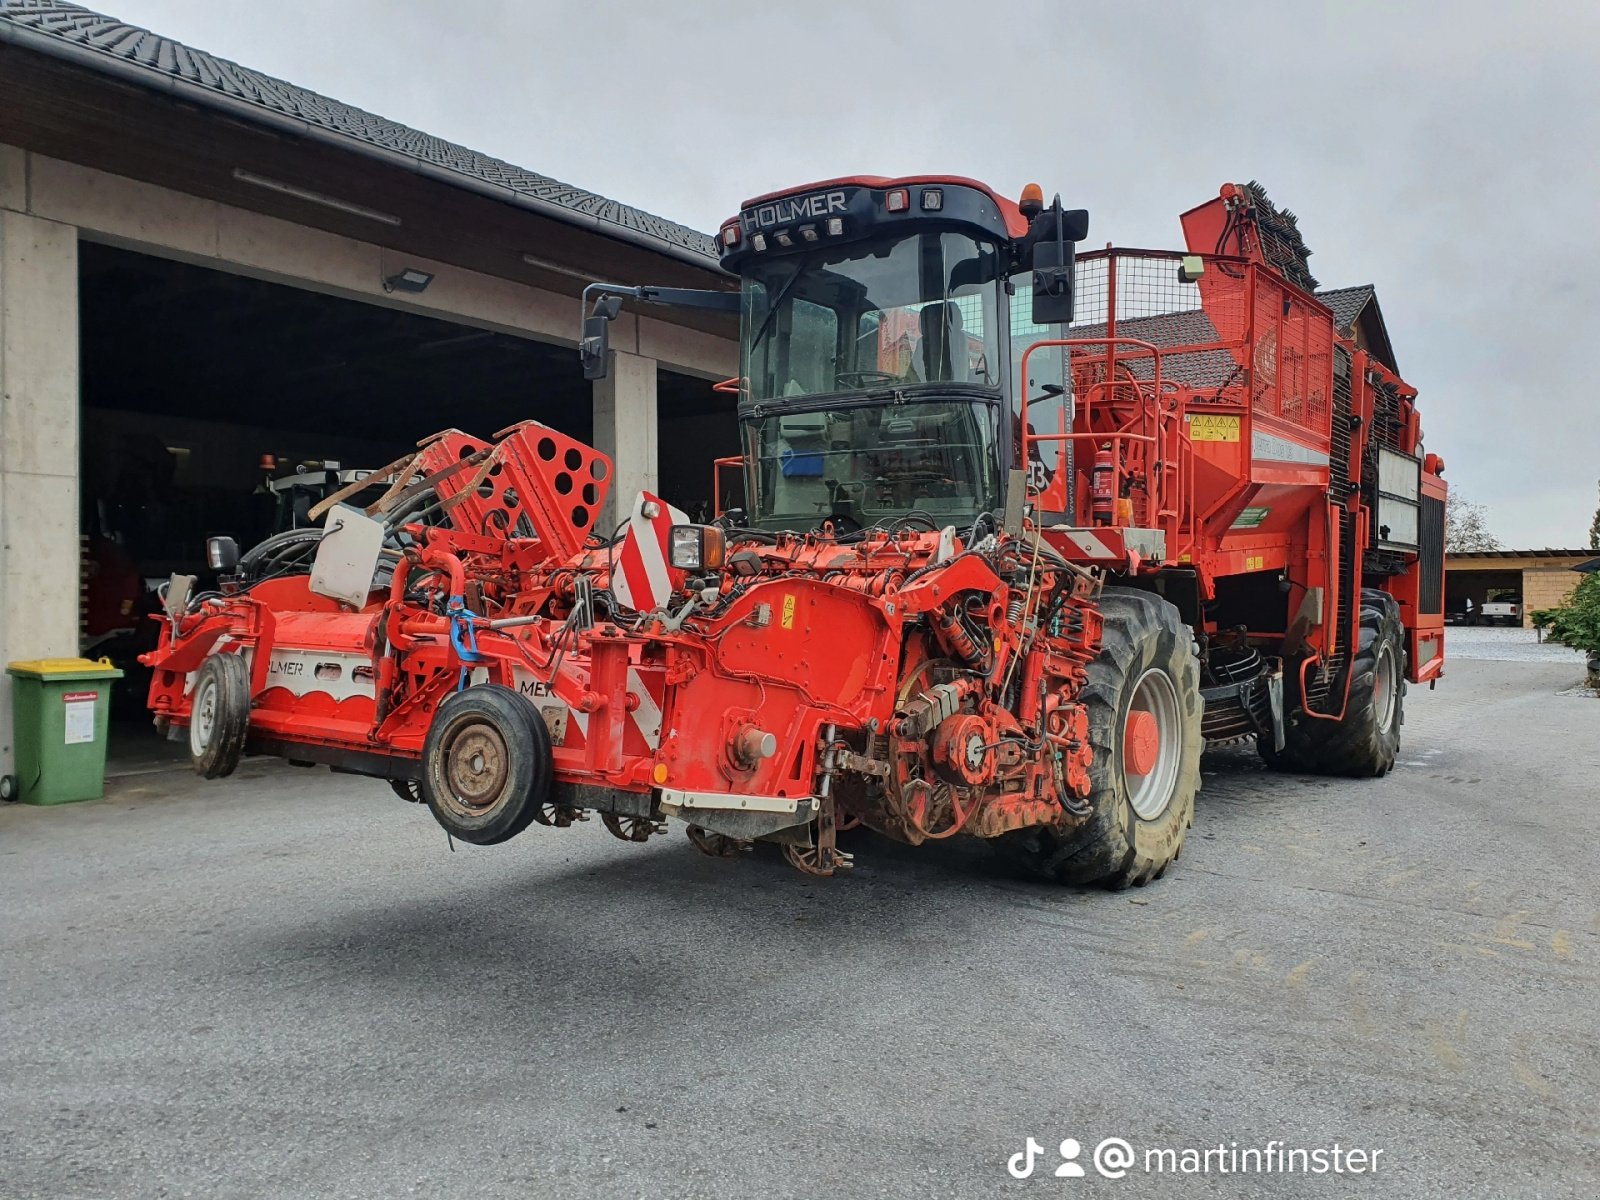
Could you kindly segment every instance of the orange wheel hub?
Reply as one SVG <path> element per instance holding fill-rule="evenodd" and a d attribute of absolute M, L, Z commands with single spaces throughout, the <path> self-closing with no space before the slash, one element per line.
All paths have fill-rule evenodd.
<path fill-rule="evenodd" d="M 1128 713 L 1124 736 L 1124 760 L 1126 772 L 1137 775 L 1148 775 L 1159 760 L 1160 748 L 1160 731 L 1158 721 L 1150 711 L 1133 710 Z"/>

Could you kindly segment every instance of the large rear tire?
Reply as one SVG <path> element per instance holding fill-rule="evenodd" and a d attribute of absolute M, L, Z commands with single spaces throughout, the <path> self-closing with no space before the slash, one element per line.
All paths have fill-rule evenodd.
<path fill-rule="evenodd" d="M 1092 815 L 1086 823 L 1063 833 L 1047 828 L 1022 829 L 998 839 L 998 849 L 1031 873 L 1064 885 L 1096 884 L 1118 889 L 1158 879 L 1180 854 L 1200 784 L 1202 698 L 1194 637 L 1174 606 L 1158 596 L 1134 589 L 1107 587 L 1100 600 L 1104 626 L 1101 652 L 1089 666 L 1084 693 L 1093 755 L 1090 770 Z"/>
<path fill-rule="evenodd" d="M 424 742 L 420 792 L 438 823 L 455 838 L 478 845 L 494 845 L 514 837 L 532 822 L 540 805 L 547 800 L 552 778 L 553 758 L 549 731 L 533 705 L 514 689 L 487 683 L 455 693 L 440 705 Z"/>
<path fill-rule="evenodd" d="M 240 761 L 247 735 L 251 702 L 250 668 L 240 655 L 216 652 L 206 659 L 197 673 L 192 691 L 188 741 L 193 769 L 206 779 L 224 778 L 232 774 Z"/>
<path fill-rule="evenodd" d="M 1363 589 L 1357 650 L 1352 662 L 1348 700 L 1342 721 L 1323 720 L 1302 715 L 1285 732 L 1285 748 L 1275 753 L 1268 738 L 1260 739 L 1261 756 L 1273 768 L 1292 772 L 1355 777 L 1382 777 L 1392 768 L 1399 751 L 1405 689 L 1405 649 L 1398 604 L 1391 596 L 1377 589 Z"/>

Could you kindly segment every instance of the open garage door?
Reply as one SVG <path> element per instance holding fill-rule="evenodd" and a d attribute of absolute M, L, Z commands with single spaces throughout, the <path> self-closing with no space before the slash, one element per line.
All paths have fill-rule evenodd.
<path fill-rule="evenodd" d="M 296 521 L 296 488 L 284 488 L 285 477 L 381 467 L 431 432 L 454 426 L 482 437 L 531 417 L 588 442 L 592 436 L 591 390 L 571 349 L 86 242 L 80 246 L 82 401 L 81 525 L 85 558 L 84 648 L 127 665 L 154 627 L 140 616 L 155 603 L 150 586 L 177 570 L 206 577 L 202 557 L 205 537 L 228 533 L 245 548 Z M 122 691 L 142 700 L 136 676 Z"/>

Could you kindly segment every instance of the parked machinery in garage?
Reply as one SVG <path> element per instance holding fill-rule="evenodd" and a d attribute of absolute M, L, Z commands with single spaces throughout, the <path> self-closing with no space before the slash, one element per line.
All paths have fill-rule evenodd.
<path fill-rule="evenodd" d="M 1234 187 L 1183 216 L 1187 252 L 1075 251 L 1088 219 L 1028 189 L 1017 204 L 968 179 L 841 179 L 754 200 L 718 232 L 723 264 L 743 281 L 740 294 L 594 285 L 587 294 L 583 354 L 591 378 L 606 370 L 608 325 L 625 299 L 743 310 L 739 414 L 746 444 L 744 505 L 696 526 L 656 496 L 640 495 L 621 539 L 594 529 L 611 475 L 604 455 L 532 422 L 483 442 L 451 430 L 372 478 L 390 481 L 364 510 L 330 501 L 316 561 L 228 584 L 217 596 L 170 591 L 150 702 L 160 725 L 186 731 L 197 768 L 221 776 L 252 751 L 386 778 L 460 839 L 487 844 L 598 812 L 617 836 L 642 842 L 679 817 L 700 849 L 719 855 L 768 839 L 800 869 L 824 875 L 850 863 L 835 835 L 857 823 L 911 844 L 958 835 L 982 837 L 1035 873 L 1065 882 L 1146 883 L 1177 857 L 1192 817 L 1203 742 L 1252 737 L 1278 768 L 1382 776 L 1396 757 L 1405 680 L 1433 680 L 1443 668 L 1443 484 L 1439 460 L 1423 453 L 1414 390 L 1340 335 L 1314 294 L 1297 233 L 1256 187 Z"/>

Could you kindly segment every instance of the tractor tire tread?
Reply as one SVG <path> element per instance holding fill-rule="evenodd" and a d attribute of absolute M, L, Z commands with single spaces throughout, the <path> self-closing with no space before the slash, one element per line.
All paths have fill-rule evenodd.
<path fill-rule="evenodd" d="M 1348 701 L 1343 719 L 1337 722 L 1303 717 L 1285 731 L 1285 749 L 1274 752 L 1265 738 L 1261 742 L 1262 757 L 1272 768 L 1295 773 L 1366 778 L 1380 778 L 1391 770 L 1398 755 L 1403 714 L 1405 656 L 1399 606 L 1386 592 L 1363 588 L 1356 651 L 1352 659 Z M 1400 674 L 1389 727 L 1381 730 L 1377 724 L 1374 685 L 1381 646 L 1393 645 L 1396 671 Z"/>
<path fill-rule="evenodd" d="M 1174 606 L 1153 593 L 1131 588 L 1107 587 L 1101 597 L 1103 633 L 1101 651 L 1087 667 L 1087 681 L 1079 696 L 1089 710 L 1093 815 L 1081 824 L 1063 830 L 1039 826 L 1006 834 L 994 842 L 1003 855 L 1031 875 L 1065 885 L 1101 885 L 1115 890 L 1146 884 L 1161 877 L 1180 854 L 1186 830 L 1193 825 L 1194 798 L 1200 787 L 1201 717 L 1198 658 L 1193 635 Z M 1136 680 L 1155 665 L 1164 665 L 1174 682 L 1183 712 L 1183 739 L 1178 777 L 1169 806 L 1152 822 L 1144 822 L 1133 812 L 1122 777 L 1119 738 Z"/>

